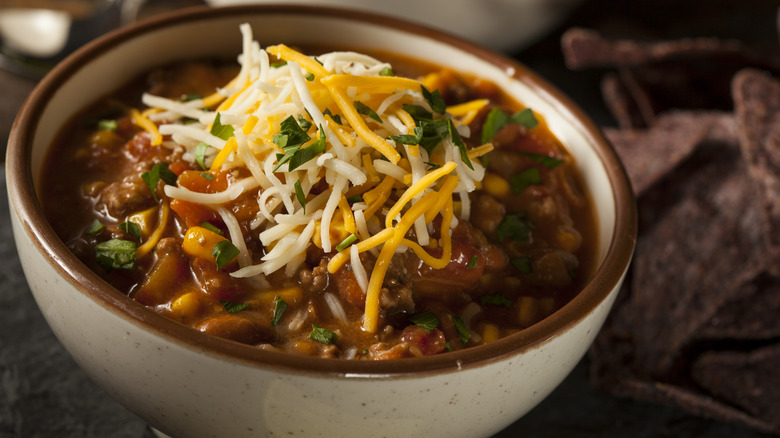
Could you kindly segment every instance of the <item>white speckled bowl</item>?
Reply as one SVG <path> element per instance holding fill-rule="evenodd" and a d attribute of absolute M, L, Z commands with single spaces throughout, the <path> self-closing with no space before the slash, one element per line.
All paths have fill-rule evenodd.
<path fill-rule="evenodd" d="M 20 112 L 11 132 L 7 157 L 7 175 L 13 227 L 20 257 L 33 293 L 50 326 L 84 371 L 120 402 L 162 432 L 176 437 L 309 436 L 486 436 L 503 429 L 540 402 L 580 360 L 606 318 L 631 259 L 635 241 L 636 213 L 633 197 L 618 158 L 591 121 L 561 93 L 517 63 L 456 38 L 404 22 L 356 12 L 284 6 L 243 6 L 213 10 L 191 10 L 133 25 L 99 39 L 65 60 L 38 85 Z M 251 22 L 257 39 L 264 45 L 280 42 L 295 45 L 319 44 L 390 50 L 489 78 L 542 116 L 578 161 L 598 211 L 599 266 L 590 284 L 570 303 L 550 317 L 524 331 L 485 346 L 432 357 L 381 362 L 326 360 L 264 351 L 213 338 L 155 314 L 114 289 L 84 267 L 61 242 L 45 220 L 35 191 L 44 155 L 61 126 L 81 108 L 152 67 L 170 61 L 240 51 L 239 23 Z"/>

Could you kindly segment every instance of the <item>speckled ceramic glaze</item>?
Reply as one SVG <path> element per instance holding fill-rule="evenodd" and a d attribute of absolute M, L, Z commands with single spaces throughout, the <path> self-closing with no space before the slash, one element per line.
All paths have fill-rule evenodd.
<path fill-rule="evenodd" d="M 134 25 L 100 39 L 67 59 L 40 83 L 20 112 L 11 134 L 6 164 L 13 225 L 19 253 L 32 291 L 51 328 L 85 372 L 125 406 L 159 430 L 174 437 L 357 436 L 487 436 L 507 426 L 541 401 L 570 371 L 582 357 L 608 313 L 630 261 L 635 239 L 635 205 L 619 160 L 593 124 L 559 92 L 520 65 L 460 40 L 428 29 L 378 16 L 320 8 L 250 6 L 211 10 L 192 10 Z M 488 345 L 433 357 L 380 362 L 325 360 L 264 351 L 207 336 L 153 313 L 107 285 L 71 255 L 43 218 L 35 189 L 44 156 L 59 128 L 78 110 L 153 66 L 178 60 L 240 51 L 239 23 L 251 23 L 257 40 L 264 46 L 281 42 L 291 45 L 317 44 L 390 50 L 488 78 L 540 114 L 577 159 L 598 211 L 599 267 L 592 281 L 572 302 L 536 326 Z"/>

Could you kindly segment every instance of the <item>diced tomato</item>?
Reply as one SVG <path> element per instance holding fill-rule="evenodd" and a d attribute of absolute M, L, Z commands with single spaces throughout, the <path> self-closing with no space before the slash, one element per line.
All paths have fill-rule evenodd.
<path fill-rule="evenodd" d="M 177 181 L 178 185 L 189 190 L 201 193 L 214 193 L 221 192 L 227 189 L 229 185 L 227 172 L 209 172 L 194 170 L 186 170 L 180 174 Z M 203 175 L 210 175 L 214 177 L 212 179 Z"/>
<path fill-rule="evenodd" d="M 221 219 L 217 213 L 209 207 L 187 201 L 176 199 L 170 201 L 170 207 L 179 217 L 183 219 L 188 227 L 198 226 L 204 222 L 210 223 L 218 227 L 221 223 Z"/>
<path fill-rule="evenodd" d="M 351 304 L 360 309 L 364 309 L 366 297 L 365 294 L 359 285 L 353 272 L 344 266 L 333 274 L 333 278 L 340 295 Z"/>
<path fill-rule="evenodd" d="M 411 272 L 418 272 L 417 276 L 413 281 L 413 290 L 417 293 L 431 293 L 436 294 L 448 291 L 465 291 L 478 281 L 484 272 L 485 260 L 483 255 L 478 249 L 467 243 L 459 241 L 453 241 L 452 256 L 449 264 L 441 269 L 434 269 L 420 260 Z M 434 251 L 441 255 L 441 249 L 430 252 L 435 256 Z"/>

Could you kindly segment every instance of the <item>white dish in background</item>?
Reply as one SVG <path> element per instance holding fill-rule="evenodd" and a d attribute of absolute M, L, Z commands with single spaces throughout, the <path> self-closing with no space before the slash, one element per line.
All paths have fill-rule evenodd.
<path fill-rule="evenodd" d="M 536 41 L 565 19 L 568 15 L 581 0 L 297 0 L 293 1 L 265 0 L 205 0 L 212 6 L 259 4 L 301 4 L 323 6 L 335 6 L 376 13 L 385 14 L 435 28 L 461 37 L 494 50 L 508 52 L 522 49 Z"/>

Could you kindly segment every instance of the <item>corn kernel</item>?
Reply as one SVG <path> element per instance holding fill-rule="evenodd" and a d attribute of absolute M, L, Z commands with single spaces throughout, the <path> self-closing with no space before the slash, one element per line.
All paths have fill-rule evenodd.
<path fill-rule="evenodd" d="M 170 308 L 173 317 L 183 321 L 196 317 L 202 307 L 202 303 L 197 292 L 192 291 L 184 294 L 177 298 L 171 303 Z"/>
<path fill-rule="evenodd" d="M 497 326 L 493 324 L 486 323 L 483 328 L 482 333 L 482 337 L 483 343 L 487 344 L 498 340 L 499 336 L 499 330 Z"/>
<path fill-rule="evenodd" d="M 501 198 L 509 194 L 510 188 L 509 183 L 503 178 L 495 174 L 491 173 L 486 173 L 483 179 L 483 189 L 488 193 L 493 196 L 497 198 Z"/>
<path fill-rule="evenodd" d="M 157 207 L 153 207 L 146 210 L 130 215 L 127 220 L 134 223 L 138 225 L 140 229 L 142 237 L 146 239 L 153 230 L 156 220 Z"/>
<path fill-rule="evenodd" d="M 219 234 L 199 226 L 189 227 L 183 241 L 182 246 L 185 253 L 193 257 L 200 258 L 206 260 L 213 260 L 212 252 L 217 243 L 227 239 Z"/>
<path fill-rule="evenodd" d="M 537 308 L 537 301 L 534 297 L 523 296 L 518 301 L 518 321 L 521 326 L 527 327 L 531 325 L 536 322 Z"/>
<path fill-rule="evenodd" d="M 286 288 L 275 290 L 261 292 L 257 294 L 256 298 L 248 301 L 253 304 L 257 304 L 258 307 L 270 307 L 277 296 L 278 296 L 286 303 L 290 305 L 296 304 L 302 300 L 303 292 L 301 287 L 297 286 L 292 286 Z"/>

